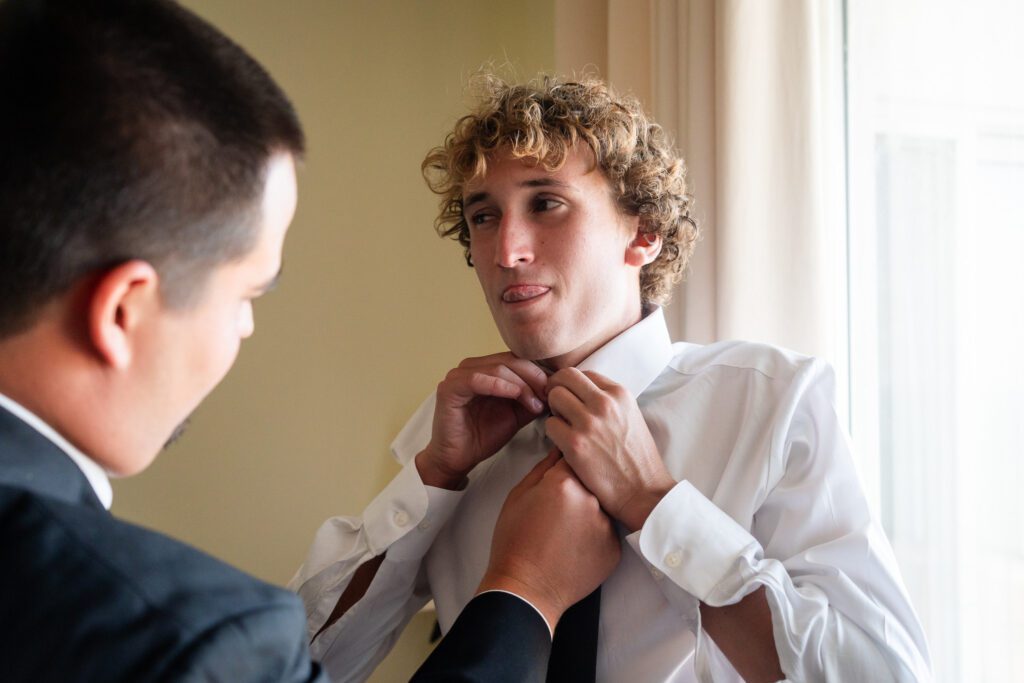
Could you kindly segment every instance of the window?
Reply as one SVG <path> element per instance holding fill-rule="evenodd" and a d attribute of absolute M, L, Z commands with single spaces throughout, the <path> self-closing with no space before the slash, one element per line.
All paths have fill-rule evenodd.
<path fill-rule="evenodd" d="M 855 0 L 847 3 L 851 432 L 867 463 L 865 483 L 895 548 L 910 593 L 930 641 L 935 681 L 1024 681 L 1024 313 L 1024 43 L 1018 30 L 1024 23 L 1024 4 L 998 1 Z"/>

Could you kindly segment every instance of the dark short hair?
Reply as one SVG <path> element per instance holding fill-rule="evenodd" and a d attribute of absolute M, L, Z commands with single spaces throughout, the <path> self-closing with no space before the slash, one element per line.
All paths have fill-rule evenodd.
<path fill-rule="evenodd" d="M 248 254 L 258 237 L 257 213 L 269 158 L 280 151 L 300 157 L 305 146 L 302 129 L 291 103 L 266 71 L 238 45 L 191 12 L 168 0 L 0 0 L 0 339 L 30 326 L 39 308 L 83 278 L 135 258 L 151 262 L 161 275 L 161 293 L 168 305 L 187 306 L 217 264 Z"/>

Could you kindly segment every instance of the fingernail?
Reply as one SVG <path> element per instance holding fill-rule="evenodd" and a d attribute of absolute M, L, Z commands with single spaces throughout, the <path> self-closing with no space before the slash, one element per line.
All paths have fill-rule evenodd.
<path fill-rule="evenodd" d="M 530 402 L 532 408 L 535 412 L 539 412 L 543 411 L 544 406 L 542 402 L 537 398 L 533 397 Z"/>

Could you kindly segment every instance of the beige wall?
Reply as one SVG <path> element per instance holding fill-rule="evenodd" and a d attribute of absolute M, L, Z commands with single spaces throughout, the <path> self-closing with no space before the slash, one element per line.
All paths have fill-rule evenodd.
<path fill-rule="evenodd" d="M 183 539 L 268 581 L 286 583 L 301 561 L 315 529 L 327 516 L 358 512 L 398 469 L 386 448 L 403 423 L 451 365 L 463 357 L 501 349 L 472 272 L 465 266 L 458 245 L 438 239 L 431 226 L 437 201 L 420 179 L 419 162 L 463 110 L 465 78 L 486 61 L 510 62 L 523 77 L 554 66 L 553 0 L 517 2 L 466 0 L 357 1 L 353 0 L 193 0 L 185 2 L 252 52 L 289 92 L 307 129 L 309 153 L 299 178 L 299 209 L 285 248 L 284 278 L 279 288 L 256 306 L 257 335 L 245 343 L 235 369 L 197 412 L 187 435 L 141 476 L 115 483 L 114 513 Z M 430 619 L 418 617 L 392 660 L 375 680 L 398 680 L 422 655 Z"/>

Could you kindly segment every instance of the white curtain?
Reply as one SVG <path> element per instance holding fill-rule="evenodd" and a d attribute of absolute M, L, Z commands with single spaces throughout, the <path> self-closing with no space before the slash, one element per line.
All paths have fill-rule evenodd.
<path fill-rule="evenodd" d="M 556 69 L 566 74 L 593 65 L 619 89 L 632 91 L 675 139 L 688 165 L 695 212 L 704 232 L 686 279 L 668 313 L 677 337 L 697 342 L 739 338 L 771 342 L 823 357 L 845 369 L 844 258 L 845 223 L 842 153 L 842 24 L 839 4 L 830 0 L 606 0 L 562 0 L 556 3 Z M 606 17 L 605 27 L 595 27 L 595 17 Z"/>

